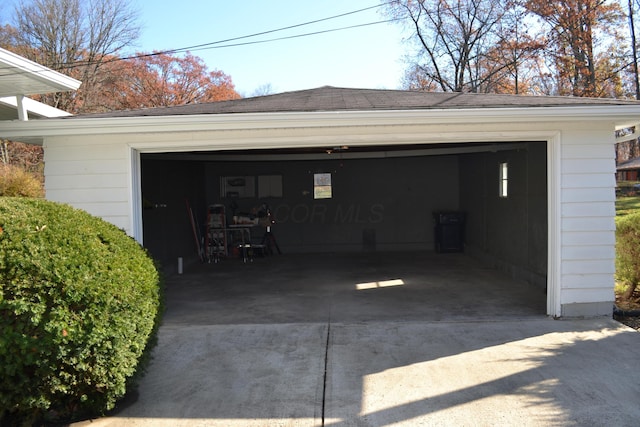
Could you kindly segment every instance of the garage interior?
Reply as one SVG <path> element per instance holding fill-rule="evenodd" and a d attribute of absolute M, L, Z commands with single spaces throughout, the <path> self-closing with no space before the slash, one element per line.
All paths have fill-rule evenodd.
<path fill-rule="evenodd" d="M 141 153 L 141 175 L 144 245 L 169 273 L 176 273 L 178 257 L 183 259 L 185 267 L 199 265 L 197 269 L 243 268 L 242 258 L 234 246 L 238 237 L 228 236 L 226 254 L 219 263 L 199 262 L 195 239 L 204 247 L 208 216 L 213 205 L 223 206 L 227 225 L 245 221 L 257 224 L 248 228 L 252 245 L 265 244 L 265 206 L 274 219 L 270 231 L 283 255 L 262 256 L 262 250 L 253 254 L 256 262 L 267 263 L 275 257 L 321 258 L 317 254 L 356 254 L 381 260 L 380 254 L 412 254 L 406 258 L 421 263 L 420 253 L 437 260 L 438 252 L 462 252 L 485 267 L 499 270 L 511 278 L 533 284 L 538 291 L 546 289 L 547 259 L 547 163 L 546 142 L 434 144 L 393 146 L 347 146 L 259 150 L 158 153 Z M 463 246 L 444 248 L 438 245 L 451 238 L 435 232 L 439 213 L 453 213 L 462 218 Z M 192 209 L 196 229 L 195 238 L 187 205 Z M 544 292 L 538 292 L 541 303 L 545 302 Z"/>

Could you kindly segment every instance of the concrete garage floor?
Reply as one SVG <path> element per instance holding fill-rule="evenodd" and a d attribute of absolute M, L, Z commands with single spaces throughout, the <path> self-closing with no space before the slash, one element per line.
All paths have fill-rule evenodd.
<path fill-rule="evenodd" d="M 90 426 L 424 426 L 443 425 L 496 426 L 637 425 L 640 413 L 637 397 L 640 392 L 640 334 L 610 319 L 554 320 L 545 317 L 545 292 L 480 265 L 462 254 L 398 253 L 376 254 L 288 255 L 259 258 L 247 265 L 236 259 L 188 267 L 183 275 L 170 277 L 167 284 L 167 309 L 152 363 L 139 387 L 137 399 L 103 419 L 76 424 Z"/>
<path fill-rule="evenodd" d="M 275 255 L 267 258 L 256 257 L 253 263 L 244 264 L 238 259 L 224 260 L 218 264 L 194 265 L 183 276 L 171 278 L 167 287 L 168 306 L 165 315 L 165 324 L 251 324 L 336 322 L 403 321 L 477 320 L 483 318 L 512 318 L 544 315 L 546 311 L 546 296 L 544 290 L 512 279 L 462 254 L 448 254 L 391 252 L 387 253 Z"/>

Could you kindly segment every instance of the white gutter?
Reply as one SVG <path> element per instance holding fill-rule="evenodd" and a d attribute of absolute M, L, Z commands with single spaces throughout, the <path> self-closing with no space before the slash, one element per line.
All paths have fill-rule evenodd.
<path fill-rule="evenodd" d="M 62 91 L 76 90 L 80 87 L 81 82 L 23 57 L 0 47 L 0 67 L 3 71 L 8 72 L 10 77 L 28 81 L 35 81 L 39 83 L 37 90 L 31 91 L 25 91 L 23 90 L 12 92 L 11 88 L 3 87 L 3 95 L 24 95 Z M 43 86 L 47 87 L 45 90 Z"/>
<path fill-rule="evenodd" d="M 153 133 L 196 131 L 305 128 L 315 128 L 353 126 L 378 126 L 446 124 L 458 125 L 504 123 L 560 122 L 579 122 L 608 121 L 617 129 L 631 126 L 640 121 L 640 105 L 607 105 L 603 106 L 503 108 L 419 110 L 343 111 L 319 112 L 290 112 L 214 114 L 163 116 L 93 118 L 89 116 L 69 119 L 52 119 L 32 121 L 26 123 L 17 121 L 3 122 L 0 137 L 7 138 L 40 138 L 50 136 L 90 135 L 94 134 Z"/>

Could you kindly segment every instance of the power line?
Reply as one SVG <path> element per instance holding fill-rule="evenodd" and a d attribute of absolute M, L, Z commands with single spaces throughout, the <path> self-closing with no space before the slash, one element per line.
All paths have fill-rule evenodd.
<path fill-rule="evenodd" d="M 227 40 L 208 43 L 189 47 L 160 51 L 125 57 L 119 57 L 104 61 L 102 63 L 109 63 L 155 56 L 166 54 L 172 54 L 184 52 L 192 52 L 205 50 L 244 46 L 267 43 L 285 40 L 305 37 L 334 32 L 376 25 L 386 23 L 396 22 L 402 19 L 398 18 L 385 20 L 330 29 L 287 36 L 229 44 L 221 44 L 226 42 L 254 37 L 256 35 L 245 36 Z M 80 61 L 57 69 L 71 69 L 86 65 L 90 65 L 90 62 L 84 62 Z M 269 32 L 270 33 L 282 30 L 274 30 Z"/>
<path fill-rule="evenodd" d="M 117 57 L 102 61 L 103 64 L 167 54 L 172 54 L 190 51 L 199 51 L 203 50 L 245 46 L 305 37 L 346 30 L 399 21 L 401 19 L 397 18 L 347 26 L 287 36 L 229 44 L 229 42 L 233 42 L 301 27 L 336 19 L 389 5 L 391 1 L 388 2 L 336 15 L 288 26 L 247 35 L 179 48 L 157 51 L 124 57 Z M 94 64 L 97 61 L 78 61 L 76 62 L 56 67 L 56 71 L 68 70 Z M 0 77 L 9 75 L 24 74 L 31 73 L 26 71 L 25 72 L 4 74 L 0 73 Z"/>
<path fill-rule="evenodd" d="M 339 18 L 355 14 L 380 7 L 387 4 L 391 3 L 391 2 L 383 4 L 380 4 L 332 16 L 289 26 L 283 27 L 276 29 L 228 39 L 207 43 L 181 48 L 174 49 L 163 52 L 166 53 L 176 53 L 181 51 L 194 50 L 200 50 L 204 47 L 219 44 L 245 39 L 287 30 L 300 27 L 318 23 Z M 310 33 L 311 36 L 316 33 Z M 281 39 L 272 39 L 276 41 Z"/>
<path fill-rule="evenodd" d="M 394 22 L 398 21 L 400 19 L 391 19 L 389 20 L 379 21 L 362 24 L 358 24 L 354 25 L 331 29 L 294 35 L 268 39 L 247 42 L 221 45 L 219 46 L 211 46 L 193 49 L 187 49 L 190 51 L 196 51 L 241 46 L 266 43 L 271 42 L 317 35 L 327 33 L 346 30 L 375 25 Z"/>

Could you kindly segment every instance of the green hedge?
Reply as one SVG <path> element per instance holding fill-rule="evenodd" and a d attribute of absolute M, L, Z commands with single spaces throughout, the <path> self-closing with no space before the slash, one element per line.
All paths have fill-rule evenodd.
<path fill-rule="evenodd" d="M 85 212 L 43 200 L 19 198 L 0 198 L 0 425 L 26 424 L 45 419 L 68 419 L 82 415 L 101 413 L 112 408 L 117 400 L 123 396 L 134 375 L 142 366 L 154 341 L 161 311 L 161 296 L 158 270 L 149 256 L 136 242 L 116 227 Z"/>
<path fill-rule="evenodd" d="M 626 288 L 629 295 L 640 283 L 640 213 L 635 213 L 616 218 L 616 281 L 621 285 Z"/>

